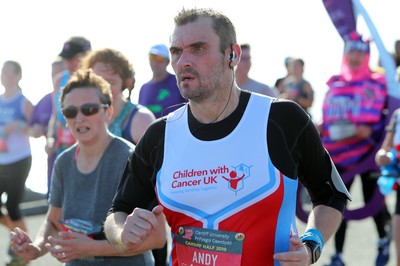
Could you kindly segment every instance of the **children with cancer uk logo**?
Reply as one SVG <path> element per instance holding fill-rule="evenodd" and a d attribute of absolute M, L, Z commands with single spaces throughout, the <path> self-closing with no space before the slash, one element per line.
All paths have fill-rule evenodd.
<path fill-rule="evenodd" d="M 203 190 L 216 189 L 215 185 L 224 180 L 227 182 L 227 188 L 233 191 L 237 192 L 244 188 L 244 180 L 250 177 L 250 170 L 251 166 L 248 166 L 244 164 L 240 164 L 235 167 L 229 168 L 225 165 L 212 169 L 206 170 L 179 170 L 173 173 L 173 180 L 170 188 L 177 189 L 184 189 L 189 192 L 190 188 L 199 187 Z M 175 191 L 171 193 L 177 193 Z"/>

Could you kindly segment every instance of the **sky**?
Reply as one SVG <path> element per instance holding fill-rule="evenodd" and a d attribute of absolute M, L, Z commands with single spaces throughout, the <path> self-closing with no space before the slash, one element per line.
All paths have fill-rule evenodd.
<path fill-rule="evenodd" d="M 288 56 L 299 57 L 305 61 L 305 77 L 311 84 L 315 92 L 315 100 L 311 112 L 315 121 L 321 117 L 322 100 L 327 89 L 326 82 L 330 76 L 339 72 L 342 58 L 343 42 L 332 23 L 323 5 L 322 0 L 309 0 L 305 1 L 293 0 L 264 1 L 256 0 L 236 1 L 214 0 L 155 0 L 149 1 L 109 0 L 70 0 L 61 2 L 54 0 L 15 0 L 11 1 L 0 1 L 0 62 L 15 60 L 21 63 L 23 71 L 23 77 L 20 83 L 24 94 L 35 104 L 43 96 L 52 90 L 51 79 L 51 63 L 61 51 L 64 42 L 71 36 L 84 36 L 90 40 L 93 49 L 109 47 L 121 51 L 132 63 L 136 72 L 136 83 L 133 100 L 135 101 L 141 85 L 152 77 L 148 61 L 148 52 L 151 46 L 158 43 L 169 45 L 169 37 L 173 29 L 173 18 L 182 8 L 199 7 L 210 7 L 221 11 L 229 17 L 236 27 L 238 43 L 250 43 L 252 51 L 252 68 L 249 73 L 251 77 L 272 86 L 277 78 L 285 75 L 284 58 Z M 400 39 L 400 33 L 397 27 L 400 23 L 400 0 L 360 0 L 369 14 L 377 29 L 387 50 L 393 52 L 395 40 Z M 378 60 L 376 49 L 371 45 L 371 66 L 376 67 Z M 365 37 L 369 37 L 369 32 L 361 20 L 358 25 L 358 29 Z M 0 85 L 0 94 L 3 89 Z"/>

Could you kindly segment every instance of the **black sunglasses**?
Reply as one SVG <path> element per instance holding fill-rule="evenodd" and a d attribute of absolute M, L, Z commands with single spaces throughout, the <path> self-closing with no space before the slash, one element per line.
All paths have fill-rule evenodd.
<path fill-rule="evenodd" d="M 84 116 L 90 116 L 95 114 L 99 112 L 100 108 L 104 108 L 105 109 L 109 107 L 109 105 L 107 104 L 90 103 L 86 103 L 79 107 L 73 106 L 69 106 L 67 107 L 62 109 L 63 116 L 64 115 L 67 119 L 71 119 L 76 118 L 79 110 Z"/>

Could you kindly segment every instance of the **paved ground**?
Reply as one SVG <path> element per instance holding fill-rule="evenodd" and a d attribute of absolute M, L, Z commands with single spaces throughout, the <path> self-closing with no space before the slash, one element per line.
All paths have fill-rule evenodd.
<path fill-rule="evenodd" d="M 349 223 L 346 241 L 345 252 L 344 256 L 347 266 L 373 266 L 377 252 L 377 235 L 372 218 L 368 218 L 360 221 L 353 221 Z M 9 234 L 4 227 L 0 227 L 0 266 L 5 265 L 5 260 L 7 257 L 6 249 L 7 251 L 8 240 Z M 43 214 L 38 215 L 31 215 L 26 218 L 28 229 L 33 238 L 37 232 L 40 225 L 44 218 Z M 333 252 L 333 239 L 330 239 L 326 245 L 322 256 L 319 261 L 314 265 L 321 266 L 326 264 L 330 261 L 329 257 Z M 39 259 L 30 263 L 29 266 L 60 266 L 61 264 L 54 260 L 49 254 Z M 360 189 L 359 183 L 357 181 L 353 184 L 351 192 L 354 198 L 354 200 L 349 207 L 351 208 L 361 204 L 361 198 L 358 192 Z M 388 266 L 395 266 L 394 258 L 395 256 L 394 245 L 392 242 L 391 249 L 391 259 L 389 262 Z M 394 204 L 394 196 L 392 195 L 387 198 L 391 212 L 393 210 Z M 303 232 L 304 224 L 301 222 L 298 223 L 299 232 Z"/>

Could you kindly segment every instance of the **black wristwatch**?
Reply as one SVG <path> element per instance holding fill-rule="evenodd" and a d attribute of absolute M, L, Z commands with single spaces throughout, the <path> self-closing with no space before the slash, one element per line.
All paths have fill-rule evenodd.
<path fill-rule="evenodd" d="M 302 243 L 305 245 L 310 248 L 311 252 L 311 264 L 314 264 L 319 258 L 321 254 L 321 249 L 320 245 L 316 242 L 311 240 L 306 240 Z"/>

